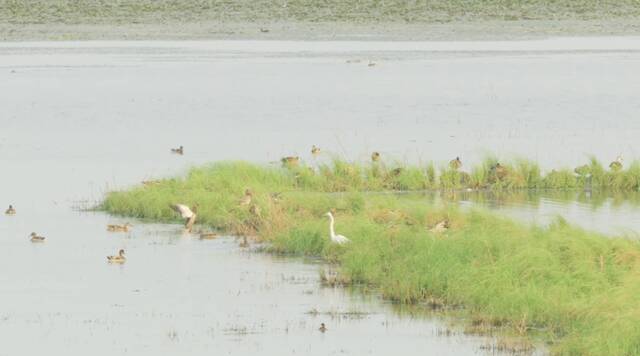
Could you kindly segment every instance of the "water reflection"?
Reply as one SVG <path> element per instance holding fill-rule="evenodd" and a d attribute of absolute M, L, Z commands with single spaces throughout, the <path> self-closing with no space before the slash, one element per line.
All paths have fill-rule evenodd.
<path fill-rule="evenodd" d="M 632 192 L 567 190 L 520 190 L 516 191 L 447 191 L 418 193 L 434 203 L 455 202 L 465 207 L 484 207 L 510 216 L 528 221 L 544 224 L 548 223 L 557 216 L 561 216 L 570 222 L 585 228 L 608 234 L 622 234 L 628 237 L 635 237 L 640 231 L 640 219 L 636 218 L 640 211 L 640 192 Z"/>

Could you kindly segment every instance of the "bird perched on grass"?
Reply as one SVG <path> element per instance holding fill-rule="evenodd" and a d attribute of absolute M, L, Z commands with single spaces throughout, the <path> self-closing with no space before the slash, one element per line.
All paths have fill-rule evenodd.
<path fill-rule="evenodd" d="M 623 169 L 623 158 L 620 154 L 616 159 L 616 160 L 610 163 L 609 167 L 612 171 L 617 172 Z"/>
<path fill-rule="evenodd" d="M 125 262 L 126 262 L 125 253 L 126 252 L 122 249 L 120 249 L 118 253 L 118 255 L 112 256 L 107 256 L 107 261 L 110 263 L 117 263 L 121 264 Z"/>
<path fill-rule="evenodd" d="M 326 215 L 330 218 L 330 238 L 333 243 L 341 245 L 350 242 L 350 240 L 344 236 L 336 234 L 334 228 L 334 218 L 332 213 L 327 211 Z"/>
<path fill-rule="evenodd" d="M 507 168 L 506 168 L 499 163 L 496 163 L 495 165 L 491 167 L 490 172 L 496 179 L 501 180 L 506 177 L 508 173 Z"/>
<path fill-rule="evenodd" d="M 297 156 L 286 156 L 288 157 L 283 157 L 281 160 L 283 166 L 289 168 L 298 166 L 300 158 Z"/>
<path fill-rule="evenodd" d="M 30 235 L 30 241 L 33 242 L 44 242 L 46 237 L 40 236 L 34 232 L 33 231 Z"/>
<path fill-rule="evenodd" d="M 371 155 L 371 160 L 374 162 L 378 162 L 380 160 L 381 156 L 379 152 L 373 152 Z"/>
<path fill-rule="evenodd" d="M 442 233 L 448 230 L 450 226 L 449 223 L 449 221 L 445 219 L 445 220 L 442 221 L 438 223 L 432 228 L 429 231 L 436 234 Z"/>
<path fill-rule="evenodd" d="M 575 168 L 574 171 L 577 175 L 582 176 L 587 176 L 591 174 L 591 167 L 588 165 L 586 164 Z"/>
<path fill-rule="evenodd" d="M 184 150 L 182 145 L 178 148 L 173 148 L 172 147 L 171 152 L 177 154 L 182 155 L 184 154 Z"/>
<path fill-rule="evenodd" d="M 451 169 L 456 170 L 460 169 L 462 167 L 462 163 L 459 157 L 456 157 L 456 158 L 450 161 L 449 164 L 449 165 Z"/>
<path fill-rule="evenodd" d="M 185 227 L 187 232 L 191 232 L 193 226 L 195 222 L 197 216 L 195 212 L 197 211 L 197 205 L 191 209 L 187 206 L 183 204 L 170 205 L 173 210 L 181 215 L 181 217 L 185 219 Z"/>
<path fill-rule="evenodd" d="M 314 145 L 313 144 L 311 151 L 313 157 L 317 157 L 320 153 L 321 152 L 320 148 Z"/>
<path fill-rule="evenodd" d="M 16 212 L 15 208 L 11 205 L 10 204 L 7 210 L 6 208 L 5 214 L 8 215 L 15 215 L 16 213 Z"/>
<path fill-rule="evenodd" d="M 252 193 L 250 189 L 246 189 L 245 192 L 244 196 L 240 199 L 239 204 L 239 205 L 244 206 L 250 205 L 252 201 Z"/>
<path fill-rule="evenodd" d="M 250 213 L 254 216 L 259 218 L 260 216 L 261 218 L 261 211 L 260 207 L 254 204 L 252 204 L 249 210 Z"/>

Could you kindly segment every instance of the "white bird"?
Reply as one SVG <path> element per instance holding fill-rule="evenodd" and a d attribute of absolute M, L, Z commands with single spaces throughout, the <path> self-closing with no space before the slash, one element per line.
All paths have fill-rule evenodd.
<path fill-rule="evenodd" d="M 334 218 L 330 211 L 326 213 L 328 214 L 326 214 L 330 219 L 330 237 L 332 242 L 341 245 L 350 242 L 350 240 L 344 236 L 342 235 L 337 235 L 335 234 L 334 225 Z"/>
<path fill-rule="evenodd" d="M 175 204 L 170 207 L 175 211 L 180 214 L 182 218 L 186 219 L 185 222 L 185 227 L 190 233 L 197 216 L 194 211 L 186 205 L 182 204 Z M 196 210 L 196 207 L 194 205 L 193 210 Z"/>

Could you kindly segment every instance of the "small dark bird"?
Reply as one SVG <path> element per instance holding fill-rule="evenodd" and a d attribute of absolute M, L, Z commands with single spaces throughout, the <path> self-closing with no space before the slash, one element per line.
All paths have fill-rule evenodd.
<path fill-rule="evenodd" d="M 318 330 L 323 333 L 327 331 L 328 330 L 325 325 L 326 324 L 322 323 L 321 324 Z"/>
<path fill-rule="evenodd" d="M 171 151 L 172 153 L 182 155 L 184 154 L 184 150 L 182 145 L 178 148 L 172 148 Z"/>
<path fill-rule="evenodd" d="M 264 33 L 268 33 L 270 30 L 266 28 L 260 28 L 260 32 Z"/>

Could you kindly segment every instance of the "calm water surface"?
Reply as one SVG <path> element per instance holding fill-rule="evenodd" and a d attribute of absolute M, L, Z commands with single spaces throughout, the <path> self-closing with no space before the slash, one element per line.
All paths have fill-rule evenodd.
<path fill-rule="evenodd" d="M 458 155 L 471 164 L 488 151 L 537 159 L 544 167 L 572 165 L 593 153 L 606 161 L 620 153 L 637 157 L 634 143 L 640 132 L 639 110 L 640 74 L 640 40 L 628 38 L 508 42 L 379 43 L 375 42 L 177 42 L 1 43 L 0 48 L 0 208 L 14 203 L 19 215 L 0 218 L 0 308 L 0 355 L 48 353 L 157 355 L 163 353 L 198 354 L 214 351 L 221 354 L 310 355 L 345 354 L 477 354 L 488 340 L 468 336 L 438 337 L 443 321 L 400 316 L 378 298 L 319 286 L 319 264 L 292 259 L 280 259 L 241 250 L 231 237 L 205 242 L 181 235 L 179 226 L 135 223 L 132 233 L 108 234 L 105 224 L 125 221 L 97 213 L 84 213 L 74 209 L 100 200 L 106 190 L 128 187 L 145 179 L 179 174 L 191 166 L 215 160 L 234 159 L 268 162 L 293 153 L 307 158 L 310 144 L 319 144 L 325 152 L 363 160 L 375 149 L 389 159 L 413 162 L 428 160 L 445 161 Z M 481 204 L 538 222 L 559 213 L 587 226 L 608 231 L 639 228 L 632 219 L 638 211 L 634 202 L 613 196 L 596 206 L 577 197 L 561 199 L 546 195 L 508 200 L 498 197 L 462 197 L 464 204 Z M 105 256 L 125 247 L 130 260 L 123 266 L 106 265 Z M 47 236 L 46 244 L 32 245 L 26 236 L 33 230 Z M 184 157 L 169 155 L 169 148 L 183 144 L 187 150 Z M 329 333 L 318 333 L 319 322 L 327 322 Z M 364 312 L 359 318 L 346 317 L 348 312 Z"/>

